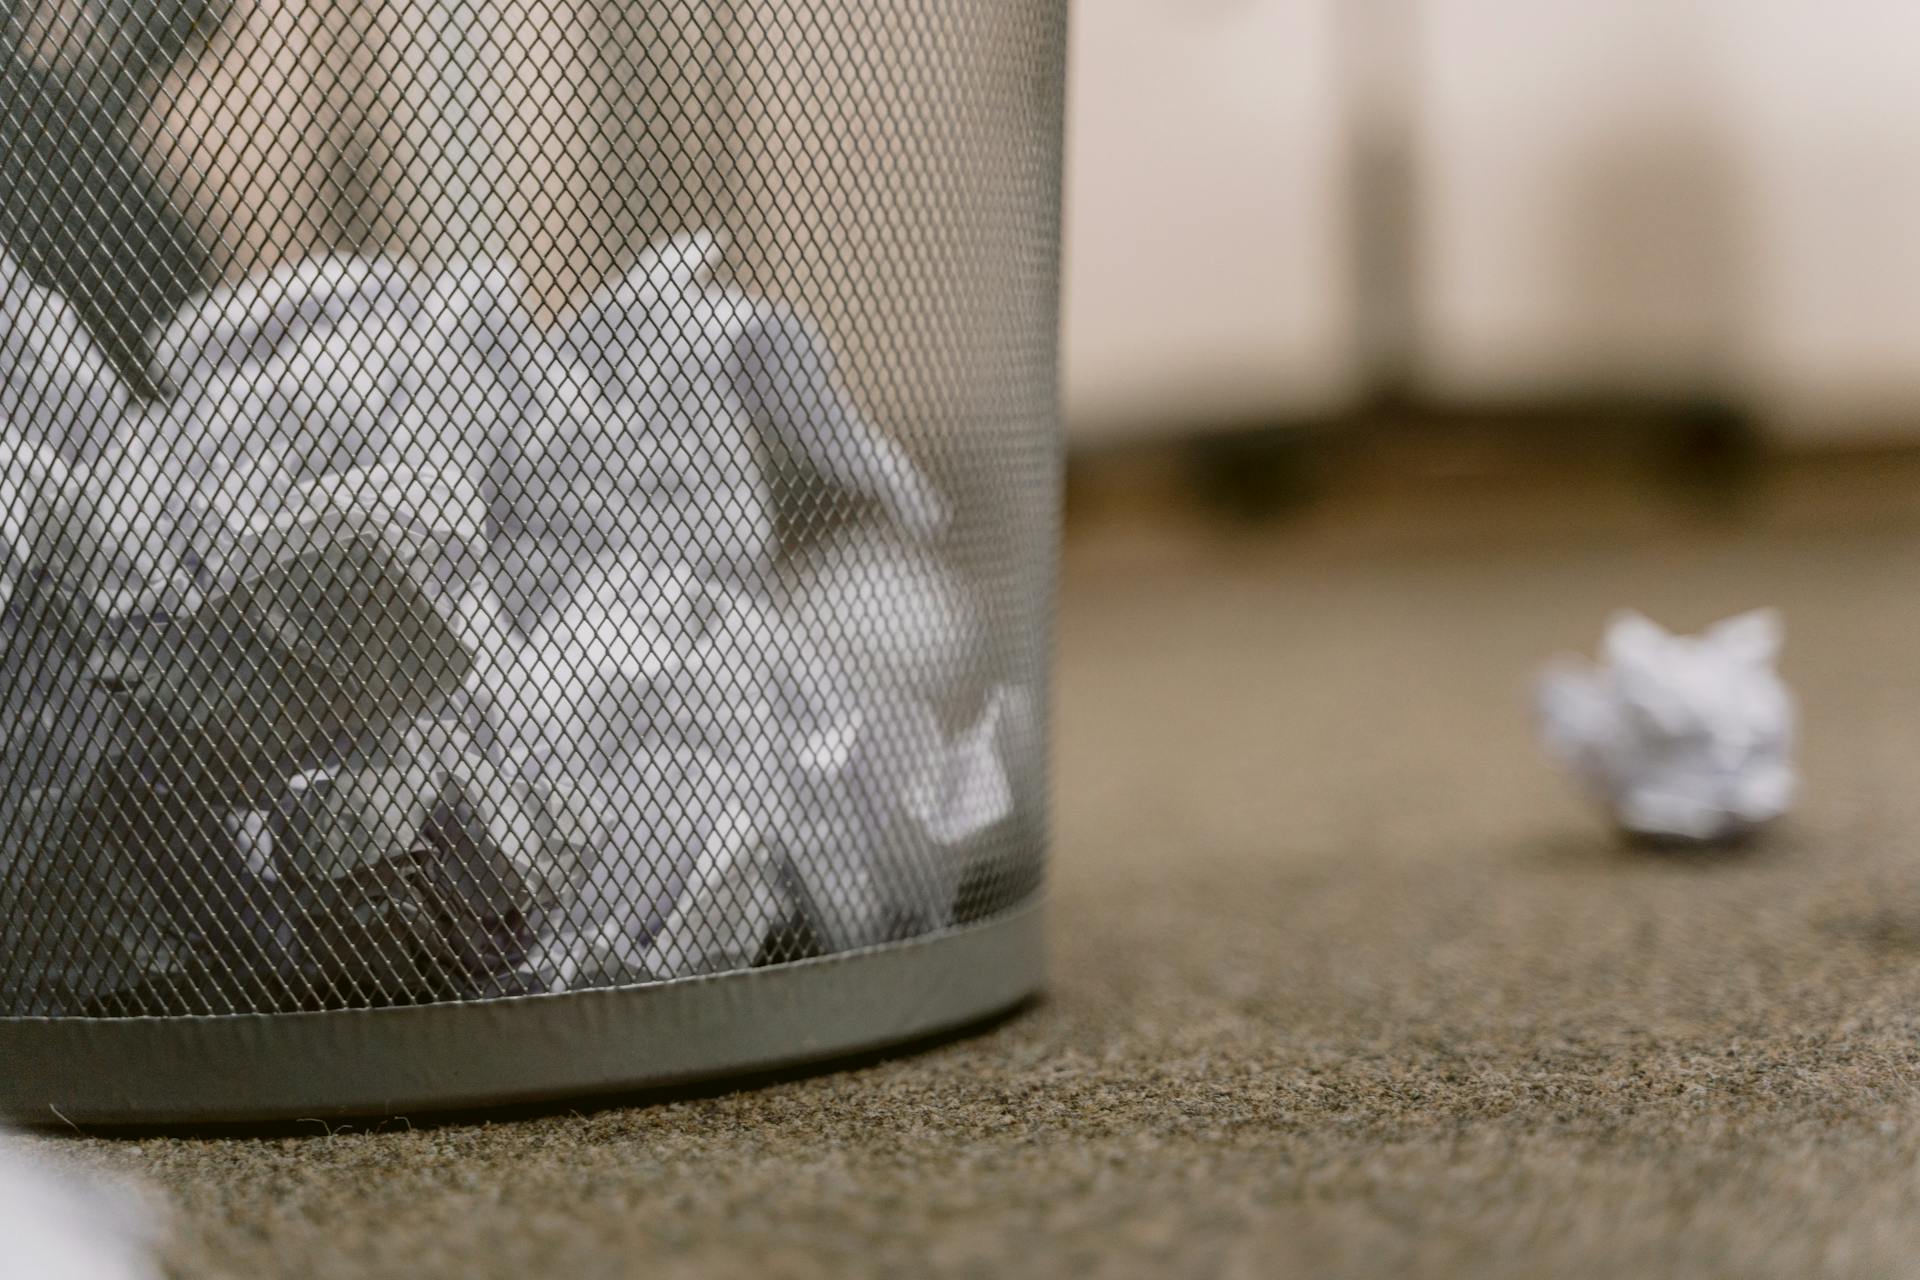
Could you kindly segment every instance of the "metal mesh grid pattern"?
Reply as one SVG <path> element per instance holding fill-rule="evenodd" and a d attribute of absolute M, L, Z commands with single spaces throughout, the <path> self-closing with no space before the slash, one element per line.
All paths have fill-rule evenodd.
<path fill-rule="evenodd" d="M 0 698 L 0 1017 L 200 1015 L 364 1008 L 629 985 L 771 964 L 925 935 L 1016 906 L 1038 890 L 1045 818 L 1045 680 L 1057 478 L 1053 377 L 1063 17 L 1059 0 L 147 0 L 8 0 L 0 43 Z"/>

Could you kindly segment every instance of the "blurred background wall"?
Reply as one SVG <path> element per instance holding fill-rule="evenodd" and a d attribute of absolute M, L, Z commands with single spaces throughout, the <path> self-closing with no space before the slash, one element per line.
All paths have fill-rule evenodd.
<path fill-rule="evenodd" d="M 1386 396 L 1452 412 L 1590 399 L 1725 400 L 1786 446 L 1920 441 L 1920 6 L 1884 0 L 1578 0 L 1078 0 L 1073 14 L 1063 377 L 1071 438 L 1079 444 L 1336 417 Z"/>

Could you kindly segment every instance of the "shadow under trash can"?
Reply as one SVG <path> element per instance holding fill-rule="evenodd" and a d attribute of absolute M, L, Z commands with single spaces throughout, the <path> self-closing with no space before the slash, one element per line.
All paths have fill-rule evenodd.
<path fill-rule="evenodd" d="M 1054 363 L 1063 19 L 1061 0 L 696 4 L 446 0 L 134 0 L 0 36 L 0 594 L 0 1115 L 28 1122 L 161 1122 L 396 1112 L 669 1084 L 821 1060 L 961 1026 L 1016 1004 L 1039 984 L 1048 649 L 1058 482 Z"/>

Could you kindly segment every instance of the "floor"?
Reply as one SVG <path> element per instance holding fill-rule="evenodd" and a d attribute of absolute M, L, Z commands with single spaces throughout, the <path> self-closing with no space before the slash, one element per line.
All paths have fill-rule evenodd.
<path fill-rule="evenodd" d="M 1052 982 L 1044 1003 L 973 1037 L 846 1071 L 656 1102 L 326 1132 L 31 1139 L 63 1156 L 142 1175 L 175 1203 L 170 1263 L 181 1277 L 902 1275 L 1897 1276 L 1920 1272 L 1920 477 L 1867 468 L 1771 481 L 1732 512 L 1611 493 L 1474 496 L 1470 486 L 1249 531 L 1106 512 L 1070 540 L 1061 623 Z M 1609 610 L 1628 603 L 1685 627 L 1764 602 L 1786 610 L 1789 673 L 1805 707 L 1805 803 L 1775 836 L 1739 853 L 1655 854 L 1624 848 L 1532 749 L 1526 707 L 1529 671 L 1553 651 L 1590 646 Z"/>

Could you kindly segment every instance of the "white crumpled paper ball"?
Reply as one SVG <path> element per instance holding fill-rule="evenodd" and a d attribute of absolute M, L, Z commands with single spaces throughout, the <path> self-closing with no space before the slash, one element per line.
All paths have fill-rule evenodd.
<path fill-rule="evenodd" d="M 49 450 L 67 462 L 89 462 L 109 443 L 132 406 L 131 395 L 83 324 L 74 308 L 57 292 L 34 284 L 20 264 L 0 249 L 0 419 L 10 439 Z"/>
<path fill-rule="evenodd" d="M 1792 697 L 1774 667 L 1783 634 L 1778 613 L 1763 609 L 1723 621 L 1696 637 L 1675 635 L 1635 612 L 1617 615 L 1607 629 L 1600 664 L 1564 659 L 1543 674 L 1536 689 L 1539 727 L 1543 745 L 1608 806 L 1617 824 L 1631 836 L 1705 843 L 1739 837 L 1783 815 L 1791 805 L 1798 784 L 1792 758 L 1796 714 Z"/>
<path fill-rule="evenodd" d="M 154 1280 L 161 1274 L 153 1253 L 160 1234 L 147 1196 L 131 1187 L 70 1172 L 41 1157 L 19 1140 L 0 1134 L 0 1275 L 41 1280 Z"/>

